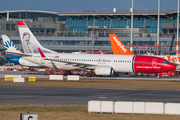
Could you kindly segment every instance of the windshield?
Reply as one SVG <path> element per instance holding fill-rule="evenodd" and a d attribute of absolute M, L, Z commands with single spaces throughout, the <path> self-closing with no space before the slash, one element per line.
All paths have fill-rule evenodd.
<path fill-rule="evenodd" d="M 168 63 L 168 61 L 161 61 L 161 63 Z"/>

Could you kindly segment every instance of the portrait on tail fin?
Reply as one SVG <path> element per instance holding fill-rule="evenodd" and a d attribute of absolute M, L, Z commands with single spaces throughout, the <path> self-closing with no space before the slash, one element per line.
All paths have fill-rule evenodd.
<path fill-rule="evenodd" d="M 23 37 L 23 43 L 22 44 L 24 49 L 24 53 L 35 53 L 35 49 L 33 44 L 32 44 L 30 40 L 31 40 L 30 37 L 31 37 L 29 33 L 28 32 L 24 32 L 23 35 L 22 39 Z"/>
<path fill-rule="evenodd" d="M 125 56 L 125 54 L 129 55 L 133 55 L 126 47 L 115 34 L 109 34 L 109 36 L 110 40 L 113 53 L 114 54 L 124 54 Z"/>
<path fill-rule="evenodd" d="M 56 52 L 43 47 L 39 42 L 31 31 L 25 23 L 26 22 L 21 21 L 17 21 L 19 31 L 20 35 L 20 37 L 22 44 L 24 52 L 25 53 L 39 53 L 38 48 L 42 48 L 40 49 L 45 53 L 58 53 Z"/>

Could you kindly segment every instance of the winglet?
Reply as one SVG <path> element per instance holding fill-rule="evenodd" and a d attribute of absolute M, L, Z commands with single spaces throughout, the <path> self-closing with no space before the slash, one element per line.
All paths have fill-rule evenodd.
<path fill-rule="evenodd" d="M 46 57 L 43 52 L 42 52 L 40 48 L 38 48 L 40 54 L 42 58 L 46 58 Z"/>
<path fill-rule="evenodd" d="M 126 47 L 120 40 L 116 35 L 117 34 L 109 34 L 109 36 L 111 44 L 112 50 L 113 50 L 113 54 L 120 54 L 133 55 Z"/>
<path fill-rule="evenodd" d="M 99 54 L 103 54 L 104 53 L 100 50 L 102 49 L 99 49 Z"/>
<path fill-rule="evenodd" d="M 17 21 L 18 26 L 26 26 L 26 24 L 22 21 Z"/>

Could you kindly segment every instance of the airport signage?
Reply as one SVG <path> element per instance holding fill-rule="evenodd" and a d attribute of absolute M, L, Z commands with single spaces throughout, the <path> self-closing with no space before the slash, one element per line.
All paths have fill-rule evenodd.
<path fill-rule="evenodd" d="M 28 77 L 28 81 L 36 81 L 36 77 Z"/>
<path fill-rule="evenodd" d="M 22 78 L 22 76 L 20 75 L 5 75 L 4 80 L 7 81 L 13 81 L 15 77 L 16 78 Z"/>
<path fill-rule="evenodd" d="M 20 113 L 19 116 L 19 120 L 38 120 L 38 115 L 35 113 Z"/>

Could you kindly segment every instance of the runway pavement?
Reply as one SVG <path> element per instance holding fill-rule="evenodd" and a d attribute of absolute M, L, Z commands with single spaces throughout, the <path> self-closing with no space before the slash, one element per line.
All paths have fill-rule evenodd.
<path fill-rule="evenodd" d="M 71 105 L 71 104 L 75 105 L 80 104 L 87 105 L 88 101 L 91 100 L 98 100 L 119 101 L 136 101 L 155 102 L 180 102 L 180 91 L 174 90 L 161 90 L 129 89 L 121 89 L 99 88 L 72 88 L 50 87 L 34 87 L 14 86 L 0 86 L 0 104 L 66 104 Z M 130 77 L 124 76 L 126 77 L 93 77 L 89 79 L 114 79 L 121 80 L 119 79 L 136 80 L 172 80 L 179 81 L 180 77 L 163 77 L 159 79 L 155 77 L 144 76 L 134 77 Z M 21 75 L 25 77 L 32 76 L 34 76 L 38 78 L 49 78 L 49 76 L 47 75 L 32 75 L 26 74 L 25 75 L 23 71 L 0 71 L 0 78 L 3 78 L 5 74 L 17 75 Z M 82 79 L 87 77 L 83 76 L 79 77 Z"/>
<path fill-rule="evenodd" d="M 147 90 L 141 89 L 121 89 L 91 88 L 72 88 L 52 87 L 35 87 L 15 86 L 0 86 L 0 104 L 37 104 L 41 105 L 46 104 L 52 104 L 56 105 L 56 104 L 77 105 L 87 105 L 87 104 L 89 100 L 120 101 L 135 101 L 156 102 L 175 102 L 179 103 L 180 101 L 180 91 L 174 90 L 151 90 L 145 89 Z"/>

